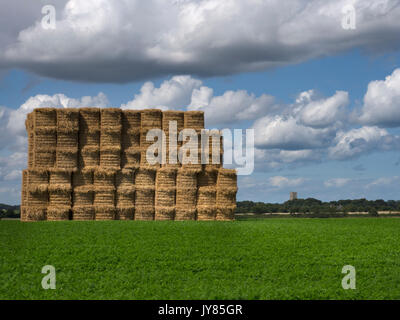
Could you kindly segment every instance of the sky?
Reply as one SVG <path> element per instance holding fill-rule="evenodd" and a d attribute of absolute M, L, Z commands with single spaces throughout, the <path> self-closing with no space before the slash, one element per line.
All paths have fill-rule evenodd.
<path fill-rule="evenodd" d="M 290 191 L 297 191 L 300 198 L 314 197 L 324 201 L 365 198 L 372 199 L 399 200 L 400 164 L 400 0 L 341 0 L 337 1 L 317 0 L 264 1 L 260 0 L 113 0 L 45 0 L 1 0 L 0 25 L 0 203 L 20 204 L 21 171 L 27 167 L 27 139 L 24 124 L 26 114 L 38 107 L 116 107 L 127 109 L 160 108 L 164 110 L 204 110 L 207 128 L 255 129 L 255 169 L 251 175 L 240 176 L 238 180 L 238 200 L 281 202 L 288 200 Z M 53 6 L 55 15 L 47 9 L 48 4 Z"/>

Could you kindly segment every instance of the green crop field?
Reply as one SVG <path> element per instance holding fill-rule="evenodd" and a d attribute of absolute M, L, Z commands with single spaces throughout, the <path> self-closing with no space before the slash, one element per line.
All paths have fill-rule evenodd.
<path fill-rule="evenodd" d="M 400 218 L 294 219 L 288 218 L 226 222 L 55 222 L 21 223 L 17 221 L 0 221 L 0 299 L 400 299 Z M 56 270 L 56 290 L 44 290 L 40 284 L 44 275 L 41 271 L 44 265 L 53 265 Z M 344 265 L 353 265 L 356 269 L 356 290 L 343 290 L 341 283 L 344 276 L 341 272 Z"/>

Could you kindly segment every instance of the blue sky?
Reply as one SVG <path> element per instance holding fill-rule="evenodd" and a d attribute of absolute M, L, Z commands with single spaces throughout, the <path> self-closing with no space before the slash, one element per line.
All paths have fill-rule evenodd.
<path fill-rule="evenodd" d="M 0 121 L 3 128 L 0 140 L 0 203 L 19 204 L 20 172 L 26 165 L 26 139 L 21 119 L 35 107 L 46 106 L 62 107 L 107 106 L 141 109 L 145 107 L 160 107 L 164 109 L 204 110 L 208 127 L 254 128 L 256 136 L 256 166 L 253 175 L 239 177 L 238 200 L 281 202 L 287 200 L 290 191 L 298 191 L 300 198 L 314 197 L 323 200 L 335 200 L 348 198 L 399 199 L 400 135 L 400 11 L 398 1 L 383 1 L 384 5 L 376 8 L 372 2 L 354 1 L 358 24 L 350 35 L 335 24 L 342 14 L 341 7 L 345 2 L 293 1 L 291 24 L 277 21 L 265 26 L 260 22 L 270 11 L 264 11 L 265 15 L 249 14 L 245 4 L 235 1 L 224 4 L 220 1 L 184 1 L 172 9 L 169 17 L 161 13 L 153 31 L 145 20 L 134 28 L 144 31 L 140 36 L 124 34 L 121 24 L 126 18 L 116 4 L 108 1 L 91 2 L 89 8 L 72 0 L 57 5 L 57 29 L 50 32 L 40 27 L 40 2 L 26 10 L 24 21 L 9 22 L 0 29 L 0 45 L 3 52 L 0 56 Z M 227 29 L 226 34 L 212 31 L 236 18 L 237 11 L 244 26 L 249 26 L 247 33 Z M 111 12 L 108 27 L 101 16 L 106 5 Z M 272 40 L 261 27 L 280 30 Z M 165 11 L 157 1 L 150 1 L 156 13 Z M 319 28 L 333 31 L 328 42 Z M 87 25 L 94 27 L 82 43 L 80 38 L 87 30 Z M 330 11 L 328 18 L 319 14 L 325 5 Z M 134 15 L 145 9 L 139 6 L 128 10 Z M 284 5 L 278 1 L 268 4 L 277 9 Z M 308 24 L 308 16 L 314 17 L 319 24 Z M 175 25 L 175 10 L 182 21 Z M 192 16 L 189 22 L 182 16 L 182 12 Z M 97 46 L 96 33 L 103 36 Z M 220 43 L 218 51 L 209 43 Z M 163 55 L 154 64 L 154 56 L 158 54 Z M 153 37 L 157 39 L 157 45 L 150 44 Z M 79 33 L 72 33 L 71 28 L 78 28 Z M 171 41 L 171 34 L 181 40 Z M 67 21 L 78 21 L 73 27 Z M 135 41 L 139 41 L 142 47 L 136 47 Z M 291 46 L 281 45 L 286 40 Z M 191 4 L 193 11 L 186 11 Z"/>

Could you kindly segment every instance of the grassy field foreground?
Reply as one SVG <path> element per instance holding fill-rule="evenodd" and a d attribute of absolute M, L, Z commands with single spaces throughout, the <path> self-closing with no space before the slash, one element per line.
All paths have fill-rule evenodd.
<path fill-rule="evenodd" d="M 57 222 L 21 223 L 17 221 L 0 221 L 0 299 L 384 299 L 400 299 L 400 218 L 349 218 L 345 219 L 269 219 L 257 221 L 217 222 Z M 42 277 L 41 270 L 44 265 L 54 265 L 57 273 L 57 290 L 44 290 L 41 286 Z M 353 265 L 357 272 L 357 290 L 343 290 L 341 285 L 342 277 L 341 270 L 344 265 Z"/>

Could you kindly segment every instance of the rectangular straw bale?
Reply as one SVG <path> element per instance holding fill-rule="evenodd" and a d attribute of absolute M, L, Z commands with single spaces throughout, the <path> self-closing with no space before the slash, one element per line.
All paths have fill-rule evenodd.
<path fill-rule="evenodd" d="M 156 206 L 155 209 L 155 220 L 162 221 L 167 221 L 174 220 L 175 216 L 175 207 L 168 207 Z"/>
<path fill-rule="evenodd" d="M 156 159 L 155 163 L 151 163 L 154 162 L 147 159 L 147 148 L 143 148 L 145 149 L 141 149 L 140 158 L 140 167 L 146 167 L 150 169 L 157 170 L 161 166 L 160 162 Z M 157 154 L 154 155 L 157 157 Z"/>
<path fill-rule="evenodd" d="M 93 170 L 82 169 L 78 171 L 72 173 L 72 185 L 75 187 L 91 185 L 93 184 Z"/>
<path fill-rule="evenodd" d="M 104 206 L 114 206 L 115 204 L 115 189 L 114 187 L 106 186 L 108 187 L 103 186 L 105 187 L 95 187 L 94 191 L 94 206 L 99 206 L 97 207 Z"/>
<path fill-rule="evenodd" d="M 116 170 L 113 170 L 101 167 L 95 170 L 94 171 L 94 185 L 95 187 L 99 186 L 100 187 L 105 186 L 109 186 L 114 187 L 115 185 L 115 180 Z"/>
<path fill-rule="evenodd" d="M 121 168 L 130 169 L 135 169 L 139 168 L 140 164 L 140 159 L 141 155 L 140 150 L 132 149 L 124 149 L 121 154 Z"/>
<path fill-rule="evenodd" d="M 85 147 L 99 147 L 100 145 L 100 133 L 99 131 L 95 132 L 79 131 L 79 148 L 82 149 Z"/>
<path fill-rule="evenodd" d="M 57 148 L 56 151 L 56 167 L 58 168 L 76 170 L 78 167 L 78 149 L 76 148 Z"/>
<path fill-rule="evenodd" d="M 105 147 L 101 147 L 100 150 L 100 167 L 101 167 L 118 170 L 120 169 L 121 161 L 121 150 L 120 146 L 109 146 Z"/>
<path fill-rule="evenodd" d="M 45 206 L 30 206 L 26 208 L 26 217 L 25 221 L 42 221 L 46 220 L 46 211 L 47 211 Z"/>
<path fill-rule="evenodd" d="M 101 109 L 101 129 L 110 127 L 121 128 L 122 124 L 121 117 L 122 112 L 121 109 L 117 108 L 103 108 L 105 109 Z"/>
<path fill-rule="evenodd" d="M 197 189 L 195 188 L 183 188 L 177 187 L 176 192 L 176 207 L 179 208 L 195 209 L 196 208 L 197 200 Z"/>
<path fill-rule="evenodd" d="M 208 186 L 209 187 L 200 187 L 198 188 L 197 199 L 197 206 L 201 206 L 214 205 L 216 204 L 216 196 L 217 190 L 216 192 L 216 187 L 212 187 Z"/>
<path fill-rule="evenodd" d="M 197 175 L 198 175 L 200 171 L 198 170 L 186 169 L 182 168 L 177 171 L 176 186 L 179 188 L 189 188 L 196 189 L 197 187 Z"/>
<path fill-rule="evenodd" d="M 153 187 L 154 189 L 155 184 L 156 174 L 156 170 L 152 170 L 154 169 L 140 167 L 137 171 L 135 177 L 135 186 L 138 187 Z"/>
<path fill-rule="evenodd" d="M 41 127 L 34 130 L 34 148 L 35 150 L 39 148 L 55 148 L 57 145 L 57 132 L 55 128 L 56 127 Z"/>
<path fill-rule="evenodd" d="M 34 129 L 34 113 L 32 112 L 28 114 L 27 115 L 25 122 L 25 127 L 27 132 L 32 132 Z"/>
<path fill-rule="evenodd" d="M 113 206 L 95 206 L 95 220 L 100 221 L 102 221 L 115 220 L 116 216 L 116 208 Z"/>
<path fill-rule="evenodd" d="M 139 149 L 140 147 L 140 129 L 130 129 L 132 130 L 126 132 L 122 132 L 121 139 L 121 145 L 123 149 L 131 149 L 131 148 L 135 149 Z"/>
<path fill-rule="evenodd" d="M 87 221 L 94 220 L 95 216 L 95 211 L 93 206 L 74 206 L 72 209 L 72 220 L 81 221 Z"/>
<path fill-rule="evenodd" d="M 222 206 L 235 206 L 236 204 L 236 200 L 237 188 L 236 186 L 234 187 L 222 187 L 224 188 L 218 187 L 217 190 L 217 196 L 216 201 L 217 205 Z"/>
<path fill-rule="evenodd" d="M 135 207 L 133 206 L 117 206 L 116 211 L 116 220 L 132 220 L 134 219 Z"/>
<path fill-rule="evenodd" d="M 199 132 L 203 129 L 204 129 L 204 112 L 200 111 L 186 111 L 184 114 L 184 128 L 187 128 L 194 129 Z"/>
<path fill-rule="evenodd" d="M 66 132 L 58 131 L 57 134 L 57 147 L 60 148 L 77 148 L 78 146 L 78 132 Z"/>
<path fill-rule="evenodd" d="M 156 177 L 156 182 L 157 188 L 169 188 L 174 187 L 176 186 L 176 182 L 177 170 L 172 168 L 164 167 L 157 170 Z"/>
<path fill-rule="evenodd" d="M 175 205 L 175 199 L 176 191 L 175 187 L 164 188 L 158 187 L 156 188 L 155 199 L 155 206 L 158 207 L 174 207 Z"/>
<path fill-rule="evenodd" d="M 102 126 L 100 137 L 100 147 L 115 146 L 120 146 L 121 144 L 121 132 L 119 128 L 115 129 L 114 127 L 108 128 L 103 128 Z"/>
<path fill-rule="evenodd" d="M 217 213 L 217 209 L 216 206 L 208 205 L 210 206 L 198 206 L 197 209 L 197 220 L 200 221 L 211 221 L 216 220 Z"/>
<path fill-rule="evenodd" d="M 116 196 L 116 205 L 122 207 L 131 207 L 135 206 L 135 189 L 134 185 L 130 185 L 132 186 L 122 186 L 118 188 L 117 187 Z"/>
<path fill-rule="evenodd" d="M 62 108 L 58 109 L 57 110 L 57 130 L 58 132 L 69 133 L 77 133 L 79 129 L 79 109 L 73 108 L 66 108 L 60 109 Z"/>
<path fill-rule="evenodd" d="M 231 221 L 235 220 L 234 214 L 235 212 L 236 206 L 217 206 L 217 211 L 216 220 L 221 221 Z"/>
<path fill-rule="evenodd" d="M 26 208 L 28 201 L 28 170 L 23 170 L 22 175 L 21 195 L 20 215 L 20 219 L 21 221 L 25 221 L 26 219 Z"/>
<path fill-rule="evenodd" d="M 36 108 L 33 112 L 34 116 L 33 117 L 34 125 L 35 129 L 41 127 L 56 127 L 57 123 L 56 109 L 54 108 Z"/>
<path fill-rule="evenodd" d="M 140 221 L 145 221 L 154 220 L 155 216 L 155 208 L 150 206 L 145 206 L 139 207 L 135 206 L 135 214 L 134 219 Z"/>
<path fill-rule="evenodd" d="M 94 169 L 98 167 L 100 163 L 100 148 L 97 146 L 93 147 L 91 146 L 87 146 L 80 150 L 78 157 L 79 164 L 79 168 L 81 168 Z"/>
<path fill-rule="evenodd" d="M 170 124 L 171 121 L 175 121 L 177 126 L 177 135 L 184 127 L 184 113 L 186 112 L 180 111 L 175 111 L 169 110 L 163 112 L 162 121 L 162 128 L 165 134 L 167 135 L 169 134 Z"/>
<path fill-rule="evenodd" d="M 195 207 L 194 209 L 182 208 L 177 207 L 175 210 L 175 220 L 177 221 L 196 220 L 197 209 Z"/>
<path fill-rule="evenodd" d="M 124 132 L 128 132 L 132 130 L 136 130 L 140 128 L 141 124 L 141 111 L 139 110 L 123 110 L 122 115 L 122 131 Z"/>
<path fill-rule="evenodd" d="M 79 111 L 79 131 L 82 132 L 86 132 L 90 133 L 99 132 L 100 130 L 100 109 L 98 108 L 80 108 Z"/>
<path fill-rule="evenodd" d="M 51 168 L 55 166 L 56 162 L 56 149 L 50 148 L 39 148 L 35 147 L 35 151 L 33 154 L 33 165 L 32 167 L 36 169 L 39 168 Z"/>
<path fill-rule="evenodd" d="M 55 207 L 49 206 L 47 209 L 47 220 L 50 221 L 63 221 L 70 220 L 71 212 L 71 208 L 67 206 L 59 206 Z"/>
<path fill-rule="evenodd" d="M 155 191 L 154 187 L 148 186 L 150 187 L 142 187 L 136 186 L 135 203 L 135 207 L 154 207 L 155 203 Z"/>
<path fill-rule="evenodd" d="M 52 184 L 58 184 L 71 185 L 72 181 L 72 172 L 68 170 L 63 169 L 59 169 L 53 168 L 54 169 L 49 169 L 49 183 Z"/>
<path fill-rule="evenodd" d="M 212 186 L 216 186 L 217 180 L 218 172 L 210 170 L 211 171 L 209 171 L 204 170 L 200 172 L 198 176 L 198 186 L 201 187 Z"/>
<path fill-rule="evenodd" d="M 69 208 L 72 204 L 72 196 L 71 198 L 72 189 L 70 185 L 57 184 L 57 185 L 53 184 L 49 184 L 49 205 L 54 207 L 63 206 L 69 206 Z"/>
<path fill-rule="evenodd" d="M 31 169 L 27 171 L 28 184 L 31 185 L 35 185 L 40 184 L 47 185 L 49 182 L 49 174 L 48 170 L 44 169 Z"/>
<path fill-rule="evenodd" d="M 218 174 L 217 184 L 219 188 L 229 187 L 237 187 L 237 174 L 235 169 L 228 169 L 223 168 L 219 169 Z"/>
<path fill-rule="evenodd" d="M 131 169 L 123 169 L 121 170 L 116 172 L 115 180 L 115 184 L 117 188 L 123 186 L 130 186 L 134 185 L 135 174 L 135 170 Z"/>
<path fill-rule="evenodd" d="M 157 109 L 147 109 L 141 111 L 141 128 L 144 129 L 148 129 L 157 128 L 161 129 L 162 127 L 162 111 Z"/>
<path fill-rule="evenodd" d="M 84 206 L 89 206 L 93 205 L 94 193 L 94 189 L 93 185 L 87 185 L 85 186 L 78 186 L 73 188 L 72 201 L 74 207 L 77 206 L 79 207 Z"/>

